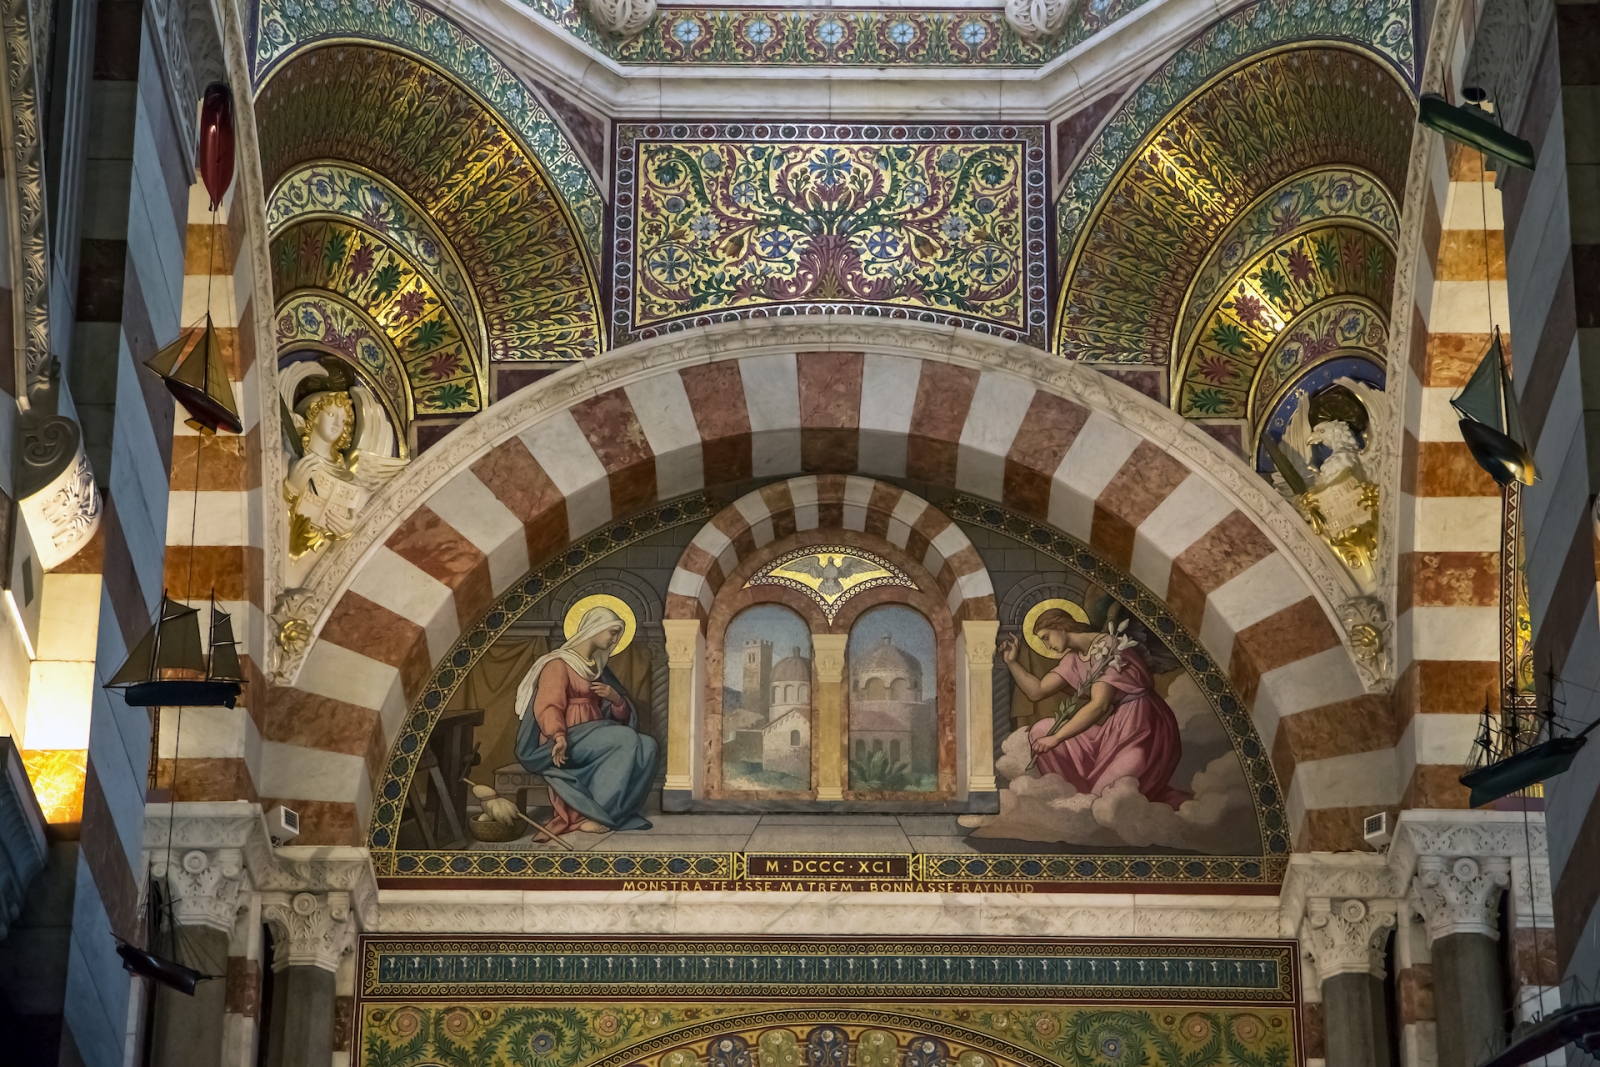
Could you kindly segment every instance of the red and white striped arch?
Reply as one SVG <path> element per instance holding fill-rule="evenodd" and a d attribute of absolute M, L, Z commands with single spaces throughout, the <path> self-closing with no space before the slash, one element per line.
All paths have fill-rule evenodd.
<path fill-rule="evenodd" d="M 1318 775 L 1291 737 L 1315 737 L 1318 762 L 1346 755 L 1325 727 L 1382 709 L 1386 697 L 1366 693 L 1332 610 L 1350 591 L 1336 562 L 1275 493 L 1220 446 L 1165 408 L 1104 376 L 1020 346 L 944 327 L 848 321 L 726 324 L 641 343 L 546 379 L 496 404 L 418 459 L 311 578 L 316 637 L 275 701 L 263 760 L 349 813 L 305 832 L 312 841 L 356 841 L 375 777 L 403 716 L 451 645 L 510 584 L 579 537 L 656 501 L 713 486 L 821 472 L 906 480 L 964 491 L 1036 517 L 1092 545 L 1163 598 L 1232 678 L 1275 758 L 1296 825 L 1307 809 L 1349 804 L 1337 775 Z M 1359 747 L 1374 733 L 1345 731 Z M 1306 730 L 1279 730 L 1298 719 Z"/>
<path fill-rule="evenodd" d="M 954 619 L 995 619 L 994 590 L 983 561 L 965 533 L 942 512 L 909 490 L 869 478 L 844 475 L 807 475 L 770 484 L 745 495 L 718 513 L 698 532 L 676 567 L 669 586 L 665 618 L 705 620 L 722 585 L 744 559 L 771 543 L 796 532 L 820 529 L 844 529 L 877 535 L 916 558 L 936 580 Z"/>

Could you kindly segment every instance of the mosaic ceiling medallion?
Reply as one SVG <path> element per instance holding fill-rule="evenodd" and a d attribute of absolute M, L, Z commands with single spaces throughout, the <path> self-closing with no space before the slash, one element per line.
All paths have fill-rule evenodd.
<path fill-rule="evenodd" d="M 856 549 L 833 546 L 809 547 L 785 554 L 770 563 L 748 581 L 745 586 L 776 585 L 798 590 L 818 603 L 831 623 L 845 601 L 860 592 L 884 586 L 897 586 L 915 589 L 916 585 L 900 568 L 874 554 Z"/>
<path fill-rule="evenodd" d="M 950 324 L 1041 345 L 1045 337 L 1045 157 L 1042 126 L 708 125 L 625 124 L 619 127 L 615 200 L 617 213 L 611 318 L 617 346 L 673 330 L 739 318 L 821 313 L 869 315 Z"/>

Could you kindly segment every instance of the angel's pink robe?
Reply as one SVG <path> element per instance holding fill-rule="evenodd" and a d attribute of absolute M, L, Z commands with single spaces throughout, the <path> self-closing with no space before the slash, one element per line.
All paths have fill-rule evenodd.
<path fill-rule="evenodd" d="M 1099 680 L 1110 684 L 1116 692 L 1116 707 L 1099 722 L 1038 756 L 1036 765 L 1041 772 L 1058 774 L 1082 793 L 1099 794 L 1123 776 L 1137 779 L 1139 792 L 1149 800 L 1178 808 L 1190 795 L 1169 785 L 1182 753 L 1178 724 L 1170 707 L 1155 690 L 1153 678 L 1138 649 L 1123 650 L 1121 668 L 1108 669 Z M 1071 698 L 1088 671 L 1086 659 L 1069 649 L 1052 673 L 1066 681 L 1059 697 Z M 1053 719 L 1043 719 L 1029 730 L 1030 742 L 1051 734 Z"/>

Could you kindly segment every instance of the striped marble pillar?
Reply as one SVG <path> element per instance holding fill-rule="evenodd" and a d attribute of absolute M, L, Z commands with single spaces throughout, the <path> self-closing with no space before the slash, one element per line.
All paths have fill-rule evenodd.
<path fill-rule="evenodd" d="M 173 801 L 258 800 L 262 699 L 248 640 L 263 622 L 261 520 L 251 521 L 252 503 L 259 510 L 261 426 L 251 403 L 256 355 L 250 263 L 245 251 L 243 205 L 237 182 L 214 216 L 204 186 L 190 186 L 181 324 L 187 329 L 203 321 L 208 309 L 219 337 L 246 433 L 205 435 L 184 424 L 185 412 L 178 410 L 171 459 L 164 583 L 170 597 L 204 609 L 214 594 L 220 608 L 230 613 L 246 678 L 251 680 L 234 709 L 208 708 L 198 712 L 162 711 L 157 785 L 171 789 Z M 209 634 L 209 614 L 203 611 L 202 631 Z"/>
<path fill-rule="evenodd" d="M 1478 153 L 1432 138 L 1425 202 L 1424 243 L 1415 290 L 1403 444 L 1401 531 L 1397 600 L 1398 661 L 1395 712 L 1401 807 L 1466 807 L 1466 791 L 1457 781 L 1463 756 L 1470 749 L 1484 700 L 1496 701 L 1499 682 L 1499 585 L 1502 499 L 1496 483 L 1472 460 L 1448 400 L 1465 383 L 1487 348 L 1497 324 L 1508 343 L 1500 199 Z"/>

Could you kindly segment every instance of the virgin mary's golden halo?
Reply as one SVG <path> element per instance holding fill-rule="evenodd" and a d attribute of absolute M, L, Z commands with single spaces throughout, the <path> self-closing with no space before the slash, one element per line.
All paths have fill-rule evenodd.
<path fill-rule="evenodd" d="M 581 598 L 572 604 L 564 617 L 563 626 L 564 639 L 569 639 L 575 634 L 585 613 L 594 607 L 606 607 L 611 609 L 624 621 L 624 631 L 610 651 L 611 657 L 620 654 L 633 640 L 637 627 L 634 612 L 626 602 L 615 596 L 607 594 L 593 594 Z"/>

